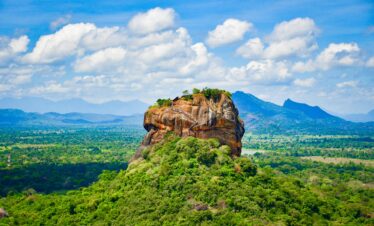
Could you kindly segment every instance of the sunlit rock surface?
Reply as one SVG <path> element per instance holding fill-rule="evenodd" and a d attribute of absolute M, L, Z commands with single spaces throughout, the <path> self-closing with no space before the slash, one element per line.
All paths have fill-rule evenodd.
<path fill-rule="evenodd" d="M 177 98 L 173 100 L 171 106 L 163 107 L 152 107 L 145 112 L 144 119 L 144 127 L 148 132 L 144 138 L 140 149 L 159 142 L 163 139 L 166 134 L 170 131 L 181 137 L 191 136 L 204 139 L 211 138 L 216 138 L 223 144 L 230 146 L 232 155 L 240 157 L 242 144 L 241 139 L 244 133 L 244 125 L 238 116 L 238 111 L 230 97 L 224 94 L 220 94 L 218 98 L 207 99 L 203 94 L 194 94 L 191 99 Z"/>

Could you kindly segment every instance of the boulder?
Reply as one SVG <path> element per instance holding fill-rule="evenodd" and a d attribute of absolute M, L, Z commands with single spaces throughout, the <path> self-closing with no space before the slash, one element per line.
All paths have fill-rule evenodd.
<path fill-rule="evenodd" d="M 8 213 L 4 210 L 6 209 L 0 208 L 0 218 L 3 218 L 8 216 Z"/>
<path fill-rule="evenodd" d="M 174 99 L 169 106 L 154 106 L 149 108 L 144 115 L 144 127 L 148 132 L 145 136 L 140 149 L 141 149 L 159 142 L 163 139 L 168 132 L 172 132 L 181 137 L 186 137 L 191 136 L 204 139 L 213 138 L 217 138 L 221 144 L 228 145 L 231 149 L 232 156 L 240 156 L 242 144 L 241 139 L 244 133 L 244 122 L 238 118 L 238 111 L 230 97 L 223 93 L 214 98 L 208 98 L 200 93 L 191 95 L 187 98 L 183 97 Z"/>

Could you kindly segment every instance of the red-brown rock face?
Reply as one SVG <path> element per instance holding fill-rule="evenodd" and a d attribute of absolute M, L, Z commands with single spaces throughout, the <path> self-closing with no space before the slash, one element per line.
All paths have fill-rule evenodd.
<path fill-rule="evenodd" d="M 244 126 L 242 121 L 238 119 L 238 111 L 230 98 L 221 93 L 219 100 L 207 99 L 203 94 L 194 94 L 192 100 L 185 100 L 181 98 L 175 99 L 170 107 L 156 107 L 148 109 L 144 116 L 144 127 L 148 132 L 144 138 L 142 146 L 148 146 L 157 143 L 163 139 L 167 132 L 172 131 L 177 135 L 183 137 L 191 136 L 199 138 L 217 138 L 221 143 L 231 147 L 231 155 L 240 156 L 242 147 L 241 140 L 244 133 Z"/>

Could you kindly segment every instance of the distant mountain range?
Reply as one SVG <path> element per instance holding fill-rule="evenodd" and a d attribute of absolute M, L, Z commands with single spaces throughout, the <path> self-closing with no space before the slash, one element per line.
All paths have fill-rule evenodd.
<path fill-rule="evenodd" d="M 12 99 L 4 99 L 0 100 L 0 108 L 11 106 L 23 110 L 13 109 L 0 109 L 0 126 L 55 125 L 114 125 L 134 125 L 141 126 L 143 122 L 143 115 L 148 105 L 139 101 L 128 102 L 114 101 L 102 104 L 93 104 L 77 99 L 55 102 L 39 98 L 25 98 L 11 103 Z M 367 123 L 347 121 L 341 118 L 328 113 L 319 107 L 296 102 L 287 98 L 282 107 L 273 103 L 264 101 L 250 94 L 238 91 L 232 94 L 232 98 L 239 111 L 241 119 L 245 122 L 246 131 L 257 133 L 280 134 L 367 134 L 374 134 L 374 122 L 367 122 Z M 49 110 L 54 111 L 47 113 L 27 113 L 24 111 L 44 112 Z M 69 111 L 76 112 L 90 112 L 88 113 L 60 113 Z M 134 113 L 140 113 L 130 116 L 119 116 Z M 37 104 L 40 106 L 32 106 Z"/>
<path fill-rule="evenodd" d="M 374 122 L 364 123 L 357 123 L 351 122 L 330 114 L 326 112 L 317 106 L 312 106 L 302 103 L 298 103 L 288 99 L 284 102 L 283 107 L 260 99 L 251 94 L 249 94 L 239 91 L 233 93 L 232 97 L 239 111 L 240 116 L 245 123 L 247 131 L 261 133 L 269 133 L 273 134 L 278 133 L 286 133 L 301 134 L 305 133 L 322 134 L 374 134 Z"/>
<path fill-rule="evenodd" d="M 343 115 L 342 117 L 347 120 L 355 122 L 365 122 L 374 121 L 374 109 L 365 114 L 355 114 Z"/>
<path fill-rule="evenodd" d="M 25 97 L 20 99 L 14 98 L 6 98 L 0 99 L 0 108 L 19 109 L 28 112 L 46 113 L 47 112 L 67 113 L 74 112 L 100 114 L 124 115 L 143 114 L 149 105 L 143 102 L 136 100 L 126 102 L 120 101 L 113 101 L 107 102 L 100 104 L 96 104 L 87 102 L 81 99 L 71 99 L 59 101 L 52 101 L 47 99 L 36 97 Z"/>
<path fill-rule="evenodd" d="M 143 114 L 138 114 L 130 116 L 121 116 L 105 114 L 76 113 L 72 113 L 62 114 L 53 112 L 41 114 L 42 113 L 28 113 L 18 109 L 0 109 L 0 126 L 6 127 L 29 126 L 54 126 L 77 125 L 135 125 L 139 126 L 142 125 Z"/>

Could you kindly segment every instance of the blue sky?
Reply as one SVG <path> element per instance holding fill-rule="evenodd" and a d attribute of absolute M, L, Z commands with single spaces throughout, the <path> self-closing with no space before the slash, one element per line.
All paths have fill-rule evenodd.
<path fill-rule="evenodd" d="M 139 99 L 150 103 L 160 97 L 173 97 L 185 89 L 208 86 L 227 89 L 231 91 L 240 90 L 252 93 L 264 99 L 280 104 L 287 98 L 320 106 L 332 112 L 343 113 L 365 112 L 374 108 L 374 15 L 374 4 L 369 1 L 187 1 L 90 1 L 0 1 L 0 97 L 40 96 L 50 99 L 82 98 L 93 103 L 117 99 L 122 100 Z"/>

